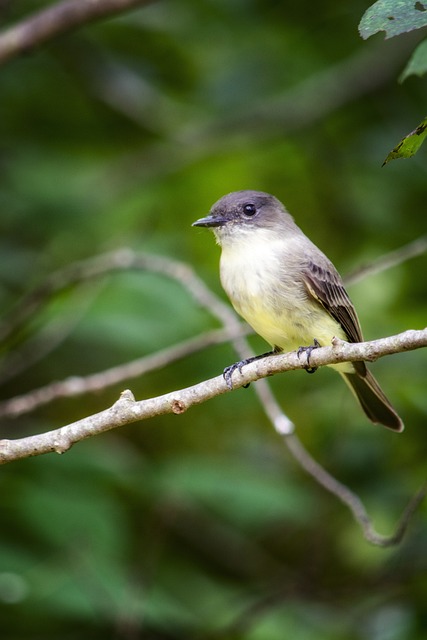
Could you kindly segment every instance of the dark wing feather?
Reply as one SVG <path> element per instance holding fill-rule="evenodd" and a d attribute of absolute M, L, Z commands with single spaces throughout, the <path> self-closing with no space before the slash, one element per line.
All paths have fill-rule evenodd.
<path fill-rule="evenodd" d="M 322 267 L 312 261 L 308 261 L 304 275 L 304 279 L 306 287 L 310 295 L 317 300 L 334 319 L 338 321 L 345 333 L 349 342 L 359 342 L 363 341 L 362 333 L 359 321 L 354 307 L 343 285 L 340 277 L 332 265 L 328 268 Z"/>

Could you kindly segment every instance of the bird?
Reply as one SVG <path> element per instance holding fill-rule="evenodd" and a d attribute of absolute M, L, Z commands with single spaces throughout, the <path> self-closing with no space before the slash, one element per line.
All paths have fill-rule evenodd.
<path fill-rule="evenodd" d="M 285 207 L 277 198 L 266 192 L 242 189 L 223 196 L 213 205 L 208 216 L 196 220 L 192 226 L 211 228 L 221 249 L 220 266 L 220 281 L 235 310 L 273 348 L 270 352 L 234 364 L 224 370 L 224 376 L 230 387 L 232 373 L 254 359 L 286 351 L 307 350 L 307 360 L 315 347 L 330 345 L 334 337 L 353 343 L 362 342 L 363 336 L 358 316 L 335 266 L 317 246 L 303 233 Z M 400 433 L 405 426 L 363 360 L 329 365 L 340 374 L 359 402 L 368 419 Z M 307 367 L 310 373 L 314 368 Z"/>

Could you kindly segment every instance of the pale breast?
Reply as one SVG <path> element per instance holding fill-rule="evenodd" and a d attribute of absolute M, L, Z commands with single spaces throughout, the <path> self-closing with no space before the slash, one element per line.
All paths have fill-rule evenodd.
<path fill-rule="evenodd" d="M 325 310 L 322 306 L 309 295 L 301 277 L 301 262 L 298 258 L 299 246 L 290 242 L 285 245 L 282 240 L 276 241 L 267 234 L 263 237 L 257 233 L 256 242 L 243 240 L 228 246 L 223 246 L 220 266 L 221 282 L 235 309 L 268 343 L 286 350 L 292 350 L 302 345 L 312 344 L 315 337 L 322 344 L 329 344 L 334 336 L 345 337 L 341 327 Z"/>

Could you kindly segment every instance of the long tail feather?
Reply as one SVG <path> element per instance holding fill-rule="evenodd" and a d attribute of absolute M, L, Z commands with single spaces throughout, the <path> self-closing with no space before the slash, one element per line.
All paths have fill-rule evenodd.
<path fill-rule="evenodd" d="M 343 373 L 341 374 L 356 397 L 367 416 L 373 423 L 379 423 L 392 430 L 399 432 L 403 431 L 404 425 L 401 419 L 383 392 L 372 374 L 367 369 L 365 374 L 361 376 L 358 372 L 352 373 Z"/>

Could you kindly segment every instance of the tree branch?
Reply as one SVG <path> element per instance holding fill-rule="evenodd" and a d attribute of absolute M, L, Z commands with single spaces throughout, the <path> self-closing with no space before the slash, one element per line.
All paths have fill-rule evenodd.
<path fill-rule="evenodd" d="M 126 249 L 78 263 L 54 274 L 47 283 L 25 299 L 13 313 L 13 321 L 3 324 L 3 333 L 9 335 L 24 325 L 32 314 L 63 288 L 121 269 L 143 269 L 156 272 L 176 280 L 191 294 L 197 303 L 204 307 L 221 322 L 224 328 L 184 342 L 159 353 L 87 378 L 75 379 L 77 392 L 82 393 L 85 380 L 94 386 L 108 384 L 109 379 L 116 383 L 132 370 L 147 371 L 190 353 L 211 339 L 214 344 L 226 335 L 233 337 L 233 344 L 241 359 L 252 354 L 242 332 L 242 326 L 229 306 L 214 294 L 188 265 L 167 258 L 135 253 Z M 170 413 L 181 414 L 192 406 L 229 391 L 221 375 L 194 386 L 155 398 L 136 402 L 130 391 L 124 391 L 118 401 L 109 409 L 56 430 L 20 439 L 0 441 L 0 464 L 51 452 L 64 453 L 75 443 L 103 432 L 127 424 L 159 415 Z M 254 388 L 267 415 L 298 464 L 326 489 L 338 498 L 349 508 L 367 540 L 373 544 L 384 546 L 396 544 L 402 539 L 411 517 L 427 492 L 427 484 L 412 498 L 402 515 L 394 534 L 386 536 L 377 533 L 359 497 L 332 476 L 312 458 L 294 433 L 294 426 L 281 409 L 263 377 L 276 373 L 304 367 L 308 364 L 304 355 L 300 358 L 293 352 L 266 358 L 246 366 L 241 374 L 235 373 L 233 383 L 236 389 L 250 382 L 258 380 Z M 350 344 L 334 339 L 332 346 L 314 350 L 310 357 L 310 366 L 319 366 L 351 360 L 374 360 L 382 356 L 427 346 L 427 329 L 419 331 L 411 330 L 398 335 L 360 344 Z M 52 398 L 61 394 L 54 384 L 20 398 L 14 398 L 3 405 L 4 415 L 18 413 L 20 401 L 28 405 L 24 410 L 31 410 L 30 404 L 40 402 L 44 392 Z M 73 378 L 57 385 L 65 385 L 72 394 Z M 391 266 L 387 260 L 381 269 Z"/>
<path fill-rule="evenodd" d="M 300 465 L 320 484 L 350 509 L 355 519 L 360 525 L 366 540 L 377 546 L 386 547 L 398 544 L 403 538 L 412 515 L 423 500 L 427 493 L 427 482 L 423 484 L 417 493 L 412 497 L 404 511 L 392 535 L 388 536 L 381 535 L 376 531 L 370 518 L 360 498 L 345 485 L 329 474 L 307 451 L 296 436 L 291 434 L 286 437 L 286 445 Z"/>
<path fill-rule="evenodd" d="M 424 254 L 427 250 L 427 236 L 424 235 L 390 252 L 385 254 L 372 262 L 361 266 L 353 271 L 345 277 L 345 285 L 352 285 L 369 276 L 377 274 L 383 271 L 399 265 L 409 260 Z"/>
<path fill-rule="evenodd" d="M 0 402 L 0 418 L 15 417 L 28 413 L 57 399 L 75 397 L 88 393 L 98 392 L 133 378 L 140 377 L 148 373 L 165 367 L 178 360 L 186 357 L 211 346 L 232 340 L 252 330 L 247 326 L 241 324 L 237 331 L 231 332 L 226 329 L 219 329 L 206 332 L 151 354 L 103 371 L 85 376 L 72 376 L 60 381 L 56 381 L 22 395 Z"/>
<path fill-rule="evenodd" d="M 23 458 L 53 452 L 62 453 L 66 451 L 76 442 L 124 425 L 166 414 L 182 414 L 194 405 L 199 404 L 230 391 L 222 375 L 216 377 L 193 386 L 153 398 L 137 401 L 129 390 L 123 392 L 120 398 L 113 406 L 106 410 L 50 432 L 15 440 L 0 440 L 0 464 Z M 354 344 L 337 341 L 330 347 L 317 348 L 310 356 L 310 366 L 320 366 L 348 361 L 376 359 L 383 356 L 427 346 L 427 329 L 417 331 L 412 330 L 393 336 L 373 341 Z M 270 356 L 245 366 L 241 374 L 234 375 L 233 386 L 237 389 L 249 383 L 276 373 L 305 368 L 308 364 L 306 354 L 298 356 L 296 352 L 285 354 Z"/>
<path fill-rule="evenodd" d="M 0 65 L 20 54 L 25 53 L 66 32 L 93 21 L 119 14 L 136 7 L 147 4 L 151 0 L 65 0 L 40 11 L 25 19 L 16 25 L 0 33 Z"/>
<path fill-rule="evenodd" d="M 170 413 L 180 415 L 193 406 L 230 391 L 221 375 L 199 384 L 161 396 L 137 402 L 130 390 L 124 391 L 117 402 L 109 409 L 49 432 L 14 440 L 0 440 L 0 464 L 52 452 L 63 453 L 77 442 L 123 425 Z M 282 422 L 276 420 L 280 414 L 276 412 L 274 423 L 295 460 L 321 485 L 341 500 L 350 510 L 362 529 L 365 539 L 375 545 L 384 547 L 398 544 L 402 539 L 413 514 L 427 493 L 426 482 L 407 505 L 393 534 L 387 537 L 376 532 L 363 504 L 359 497 L 332 476 L 311 457 L 297 437 L 289 432 L 289 420 L 281 413 Z M 337 341 L 330 347 L 321 347 L 310 355 L 310 365 L 319 366 L 363 358 L 370 359 L 427 346 L 427 329 L 418 331 L 412 330 L 397 335 L 369 342 L 354 344 Z M 307 366 L 306 355 L 299 358 L 295 351 L 288 354 L 271 356 L 247 365 L 242 373 L 235 377 L 234 388 L 239 388 L 262 377 Z"/>

